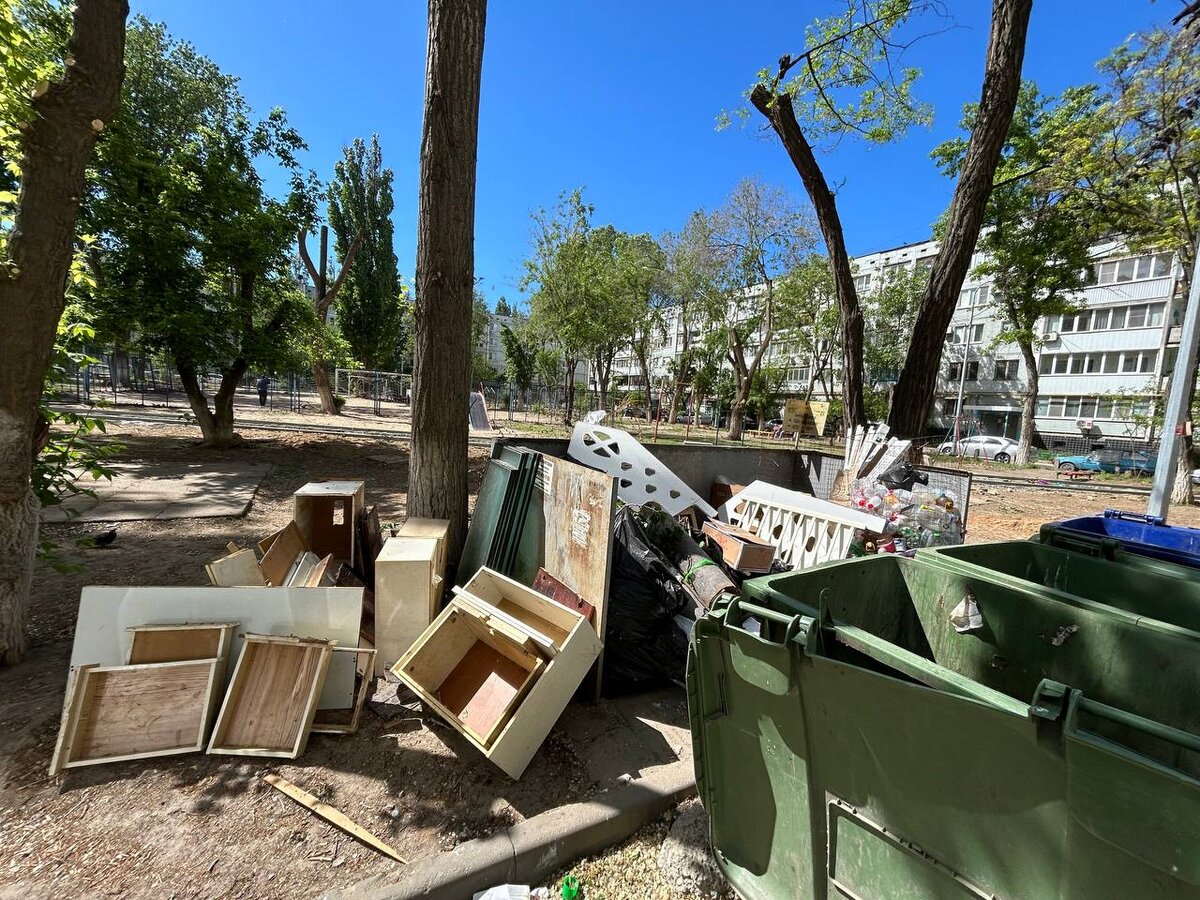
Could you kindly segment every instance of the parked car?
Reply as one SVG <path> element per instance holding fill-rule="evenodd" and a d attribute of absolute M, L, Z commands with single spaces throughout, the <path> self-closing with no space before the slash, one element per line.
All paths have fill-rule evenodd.
<path fill-rule="evenodd" d="M 983 435 L 976 435 L 959 441 L 956 449 L 955 441 L 947 441 L 938 446 L 937 453 L 973 458 L 994 460 L 1001 463 L 1010 462 L 1015 458 L 1018 445 L 1016 441 L 1002 437 Z"/>
<path fill-rule="evenodd" d="M 1157 459 L 1156 455 L 1145 451 L 1119 450 L 1097 450 L 1085 455 L 1057 456 L 1055 460 L 1057 468 L 1062 471 L 1131 472 L 1140 475 L 1152 475 L 1155 470 Z"/>

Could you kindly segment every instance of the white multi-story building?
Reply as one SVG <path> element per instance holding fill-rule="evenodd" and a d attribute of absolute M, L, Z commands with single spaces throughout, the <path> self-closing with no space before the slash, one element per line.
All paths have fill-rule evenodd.
<path fill-rule="evenodd" d="M 1081 310 L 1073 314 L 1052 316 L 1043 321 L 1035 350 L 1040 378 L 1035 428 L 1046 446 L 1122 439 L 1137 442 L 1155 439 L 1151 418 L 1177 351 L 1184 300 L 1179 285 L 1179 269 L 1171 254 L 1132 253 L 1118 240 L 1095 245 L 1092 283 L 1076 297 Z M 1017 437 L 1025 378 L 1025 362 L 1016 344 L 997 342 L 1003 326 L 991 301 L 992 282 L 969 274 L 947 333 L 933 411 L 934 423 L 950 430 L 954 425 L 960 388 L 962 393 L 962 423 L 984 433 Z M 931 240 L 863 255 L 854 260 L 856 286 L 865 305 L 895 271 L 933 267 L 939 244 Z M 775 334 L 767 359 L 786 368 L 785 395 L 807 392 L 817 362 L 805 349 L 809 343 L 785 332 Z M 677 307 L 665 310 L 666 335 L 652 350 L 651 382 L 666 378 L 681 349 L 682 326 Z M 627 349 L 618 355 L 613 370 L 627 390 L 642 390 L 641 370 L 636 359 Z M 837 357 L 820 373 L 835 397 L 840 391 Z M 705 336 L 698 332 L 693 339 L 698 344 Z M 971 272 L 982 259 L 972 258 Z M 826 393 L 818 384 L 814 397 Z"/>

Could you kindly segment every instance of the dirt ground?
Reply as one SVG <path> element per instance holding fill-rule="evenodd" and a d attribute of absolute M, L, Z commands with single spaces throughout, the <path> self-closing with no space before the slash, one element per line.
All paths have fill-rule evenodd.
<path fill-rule="evenodd" d="M 28 663 L 0 672 L 0 897 L 308 897 L 386 870 L 394 864 L 321 822 L 259 780 L 266 772 L 278 772 L 392 843 L 405 858 L 417 859 L 591 793 L 569 746 L 552 736 L 523 779 L 515 783 L 479 761 L 455 731 L 422 715 L 414 699 L 409 714 L 392 704 L 388 719 L 367 712 L 353 736 L 313 735 L 304 754 L 296 762 L 251 760 L 197 754 L 69 770 L 56 785 L 45 774 L 58 728 L 80 588 L 86 584 L 206 584 L 203 563 L 222 554 L 229 540 L 247 545 L 283 526 L 290 516 L 292 492 L 309 480 L 365 478 L 368 504 L 378 504 L 384 522 L 404 518 L 408 456 L 404 445 L 382 441 L 283 434 L 254 438 L 244 448 L 222 452 L 225 458 L 273 462 L 246 517 L 120 523 L 112 547 L 69 552 L 82 570 L 63 574 L 43 565 L 37 573 L 32 612 L 32 650 Z M 123 461 L 196 458 L 195 431 L 165 427 L 114 429 L 127 448 Z M 107 523 L 48 526 L 47 532 L 69 545 L 80 535 L 108 530 Z M 481 478 L 487 451 L 472 449 L 470 468 L 472 494 Z M 478 803 L 480 795 L 496 797 L 490 805 Z"/>
<path fill-rule="evenodd" d="M 43 565 L 37 570 L 31 620 L 32 650 L 27 664 L 0 671 L 0 897 L 309 897 L 389 870 L 395 865 L 336 831 L 264 784 L 259 776 L 273 770 L 328 802 L 415 859 L 590 794 L 593 788 L 569 744 L 553 734 L 525 777 L 515 784 L 479 761 L 454 731 L 421 713 L 417 704 L 371 707 L 355 736 L 314 735 L 298 761 L 245 761 L 199 754 L 69 770 L 57 784 L 46 773 L 59 722 L 80 588 L 86 584 L 204 584 L 203 563 L 222 554 L 229 540 L 248 545 L 287 523 L 294 490 L 309 480 L 364 478 L 368 504 L 377 504 L 385 523 L 405 516 L 408 447 L 398 441 L 254 431 L 244 448 L 216 453 L 195 448 L 195 430 L 165 426 L 114 428 L 112 434 L 127 445 L 122 461 L 232 459 L 272 463 L 246 517 L 119 523 L 113 546 L 101 549 L 72 549 L 78 536 L 109 530 L 105 523 L 51 525 L 45 531 L 68 547 L 66 558 L 80 568 L 64 573 Z M 1116 507 L 1139 510 L 1143 497 L 978 485 L 972 494 L 968 536 L 970 541 L 1028 538 L 1044 521 Z M 470 462 L 471 492 L 478 488 L 488 451 L 473 447 Z M 1174 511 L 1174 523 L 1200 525 L 1200 508 Z"/>

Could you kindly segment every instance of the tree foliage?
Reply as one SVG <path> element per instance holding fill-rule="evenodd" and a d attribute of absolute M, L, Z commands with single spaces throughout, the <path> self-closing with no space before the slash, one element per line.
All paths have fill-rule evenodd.
<path fill-rule="evenodd" d="M 301 188 L 295 156 L 305 145 L 278 108 L 256 122 L 236 83 L 190 45 L 173 39 L 163 26 L 138 17 L 129 29 L 126 58 L 127 74 L 121 111 L 98 149 L 95 176 L 82 219 L 82 231 L 97 236 L 89 254 L 96 282 L 89 303 L 98 330 L 110 338 L 166 347 L 173 358 L 207 443 L 220 444 L 232 440 L 232 397 L 239 380 L 251 366 L 271 367 L 291 351 L 291 338 L 312 314 L 290 275 L 288 251 L 312 201 Z M 273 163 L 292 175 L 297 188 L 285 201 L 268 196 L 258 166 Z M 209 369 L 218 369 L 222 379 L 210 410 L 203 375 Z"/>
<path fill-rule="evenodd" d="M 351 263 L 336 302 L 337 322 L 355 357 L 370 369 L 398 369 L 400 352 L 404 343 L 405 309 L 404 294 L 393 244 L 393 171 L 383 166 L 378 136 L 373 134 L 369 145 L 358 137 L 343 152 L 343 158 L 335 164 L 335 175 L 328 191 L 329 220 L 335 234 L 335 252 L 344 265 L 356 239 L 361 235 L 361 244 Z"/>

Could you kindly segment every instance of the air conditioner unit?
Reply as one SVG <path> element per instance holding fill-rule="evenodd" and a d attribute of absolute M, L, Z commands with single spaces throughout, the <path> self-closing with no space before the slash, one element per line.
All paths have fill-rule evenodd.
<path fill-rule="evenodd" d="M 1060 337 L 1058 331 L 1050 331 L 1043 333 L 1042 338 L 1047 343 L 1057 343 Z"/>
<path fill-rule="evenodd" d="M 1075 423 L 1078 429 L 1084 432 L 1090 432 L 1094 426 L 1094 420 L 1090 419 L 1077 419 Z"/>

